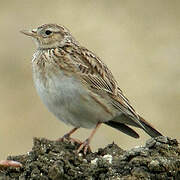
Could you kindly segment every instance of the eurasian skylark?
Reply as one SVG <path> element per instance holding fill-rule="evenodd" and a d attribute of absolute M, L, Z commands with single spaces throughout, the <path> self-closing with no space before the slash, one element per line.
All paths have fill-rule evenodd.
<path fill-rule="evenodd" d="M 73 37 L 68 29 L 63 26 L 55 24 L 46 24 L 30 31 L 22 31 L 22 33 L 31 37 L 36 41 L 37 49 L 33 56 L 32 62 L 34 83 L 38 93 L 43 102 L 47 107 L 56 117 L 64 122 L 73 126 L 74 128 L 61 139 L 70 138 L 71 134 L 81 127 L 86 128 L 94 128 L 89 138 L 86 139 L 80 146 L 77 151 L 80 152 L 83 148 L 83 152 L 86 153 L 88 149 L 90 141 L 99 126 L 104 123 L 123 132 L 132 137 L 137 138 L 140 136 L 132 129 L 128 126 L 134 126 L 142 129 L 152 137 L 161 136 L 159 132 L 140 116 L 135 111 L 121 90 L 111 72 L 98 56 L 84 47 Z"/>

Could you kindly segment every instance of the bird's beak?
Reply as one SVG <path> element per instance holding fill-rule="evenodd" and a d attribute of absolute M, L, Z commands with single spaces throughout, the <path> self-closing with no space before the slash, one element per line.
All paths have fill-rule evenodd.
<path fill-rule="evenodd" d="M 28 36 L 35 37 L 37 36 L 37 30 L 35 29 L 31 30 L 21 30 L 20 32 Z"/>

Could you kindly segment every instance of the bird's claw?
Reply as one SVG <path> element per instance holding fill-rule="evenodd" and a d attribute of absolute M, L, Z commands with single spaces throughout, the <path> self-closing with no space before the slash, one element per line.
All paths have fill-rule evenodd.
<path fill-rule="evenodd" d="M 64 142 L 70 141 L 71 143 L 75 144 L 75 143 L 80 145 L 83 143 L 78 139 L 72 138 L 69 136 L 64 135 L 64 136 L 58 139 L 57 141 Z"/>
<path fill-rule="evenodd" d="M 81 144 L 79 148 L 78 147 L 77 153 L 80 153 L 81 150 L 83 150 L 83 154 L 86 155 L 87 153 L 88 151 L 88 153 L 92 152 L 90 147 L 89 144 L 89 139 L 87 139 L 82 143 Z"/>

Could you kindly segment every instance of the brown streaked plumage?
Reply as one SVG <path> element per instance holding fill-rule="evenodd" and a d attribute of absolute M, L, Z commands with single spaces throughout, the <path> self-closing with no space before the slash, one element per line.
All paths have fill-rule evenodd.
<path fill-rule="evenodd" d="M 90 128 L 96 127 L 95 128 L 89 138 L 80 145 L 78 152 L 79 152 L 83 149 L 85 154 L 88 149 L 90 141 L 100 124 L 104 123 L 125 133 L 133 137 L 137 138 L 140 136 L 132 129 L 128 126 L 134 126 L 142 129 L 152 137 L 161 136 L 159 132 L 141 117 L 137 114 L 123 93 L 108 67 L 103 63 L 101 59 L 92 52 L 80 45 L 65 27 L 54 24 L 46 24 L 31 31 L 22 31 L 22 33 L 32 37 L 36 42 L 37 46 L 37 50 L 34 55 L 32 61 L 34 82 L 38 93 L 44 103 L 51 112 L 59 119 L 75 127 L 73 130 L 66 134 L 63 138 L 70 138 L 70 135 L 76 131 L 79 127 Z"/>

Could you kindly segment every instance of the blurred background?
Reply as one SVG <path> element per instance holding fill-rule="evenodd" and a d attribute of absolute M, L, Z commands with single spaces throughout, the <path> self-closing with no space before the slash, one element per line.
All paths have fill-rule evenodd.
<path fill-rule="evenodd" d="M 180 30 L 180 1 L 156 0 L 147 1 L 143 0 L 118 0 L 103 0 L 99 1 L 73 0 L 46 1 L 42 0 L 36 1 L 25 1 L 19 0 L 9 1 L 1 0 L 0 13 L 0 124 L 0 159 L 4 159 L 9 155 L 15 155 L 25 153 L 31 150 L 33 137 L 44 137 L 54 140 L 60 137 L 71 129 L 55 118 L 46 108 L 42 103 L 37 95 L 33 84 L 31 70 L 31 57 L 35 50 L 35 45 L 31 39 L 18 32 L 23 29 L 31 29 L 36 27 L 45 23 L 55 23 L 64 25 L 69 28 L 78 41 L 86 47 L 96 53 L 108 66 L 112 71 L 120 86 L 130 100 L 135 109 L 161 132 L 165 135 L 180 140 Z M 137 145 L 143 145 L 149 136 L 141 130 L 137 130 L 141 136 L 140 140 L 134 139 L 118 131 L 104 125 L 98 131 L 91 144 L 94 151 L 114 141 L 122 148 L 127 149 Z M 84 140 L 90 134 L 89 130 L 81 129 L 73 136 Z"/>

